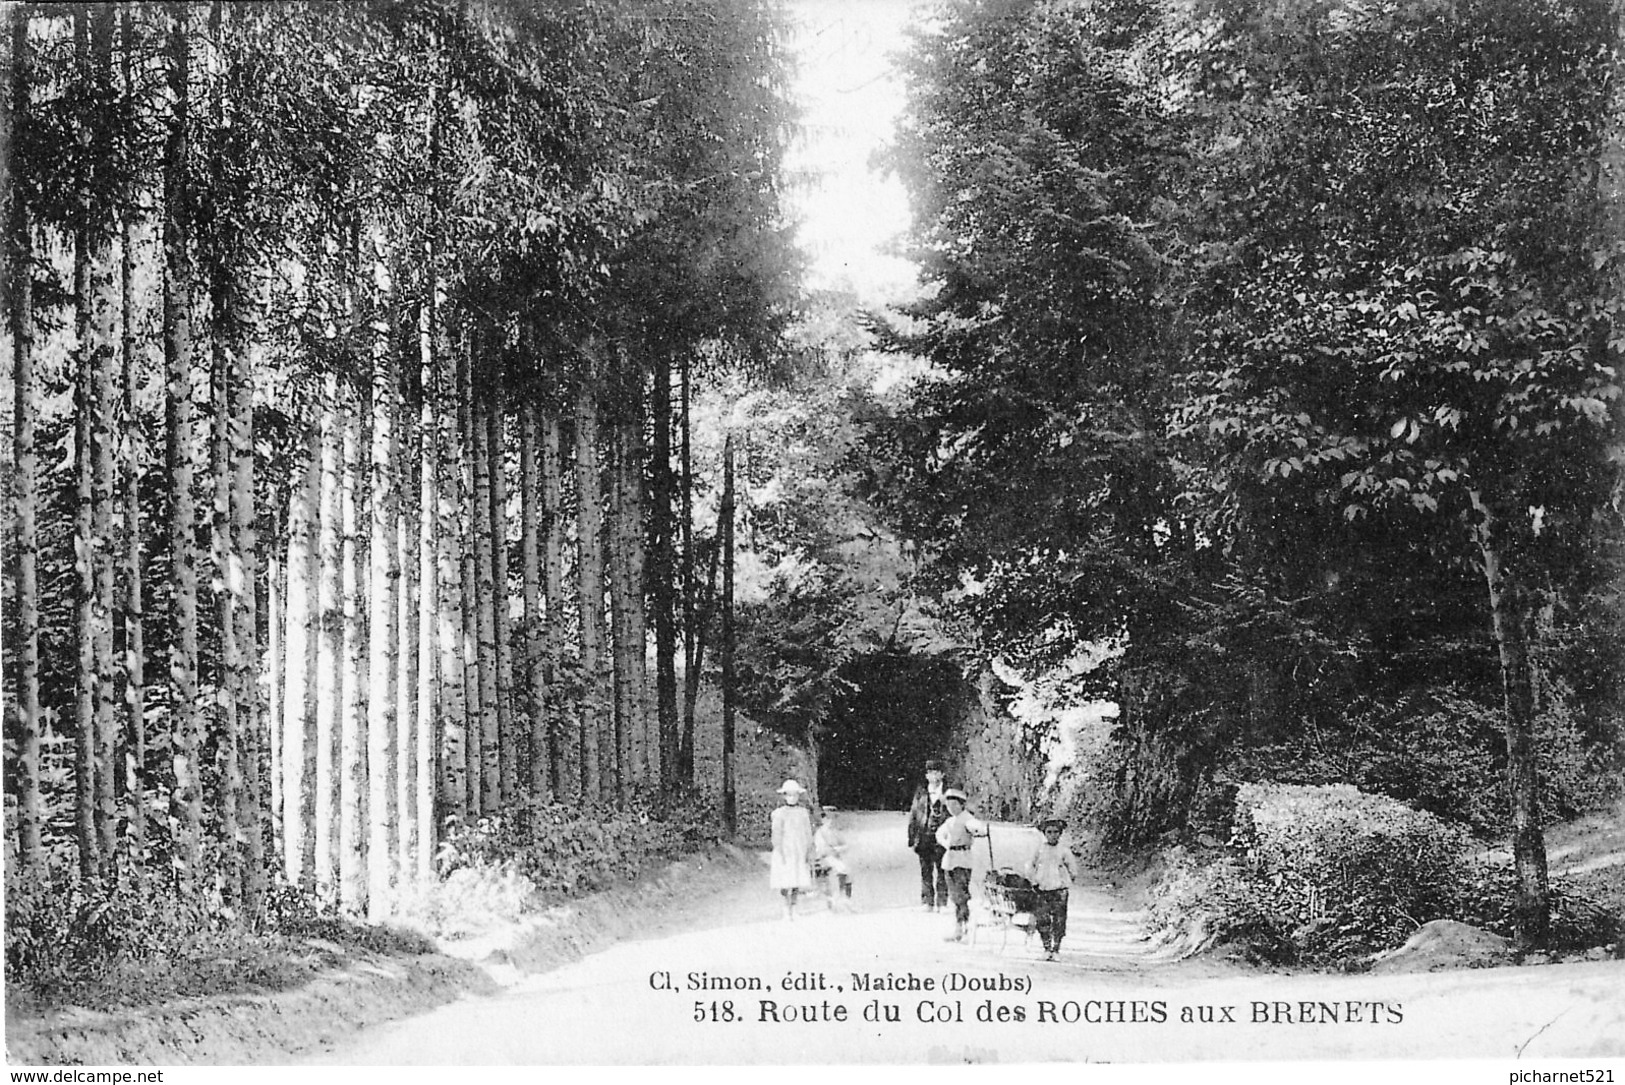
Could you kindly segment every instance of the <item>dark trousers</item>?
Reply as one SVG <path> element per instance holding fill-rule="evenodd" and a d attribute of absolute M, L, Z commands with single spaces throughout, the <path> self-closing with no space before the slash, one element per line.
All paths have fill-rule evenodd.
<path fill-rule="evenodd" d="M 1034 896 L 1034 917 L 1045 951 L 1058 951 L 1066 933 L 1069 890 L 1064 888 L 1049 890 L 1036 890 Z"/>
<path fill-rule="evenodd" d="M 972 872 L 970 868 L 961 867 L 947 871 L 949 895 L 954 905 L 956 922 L 965 925 L 969 920 L 970 883 Z"/>
<path fill-rule="evenodd" d="M 945 851 L 941 846 L 933 845 L 927 849 L 917 851 L 920 864 L 921 886 L 920 902 L 931 907 L 945 907 L 949 900 L 948 886 L 945 874 L 940 865 Z"/>

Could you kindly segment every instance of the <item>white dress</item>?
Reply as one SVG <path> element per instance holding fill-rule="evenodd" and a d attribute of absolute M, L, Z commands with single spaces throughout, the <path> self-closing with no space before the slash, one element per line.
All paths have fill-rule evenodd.
<path fill-rule="evenodd" d="M 770 887 L 777 890 L 808 889 L 812 887 L 811 864 L 813 832 L 808 808 L 800 805 L 780 805 L 772 814 L 772 851 L 770 863 Z"/>

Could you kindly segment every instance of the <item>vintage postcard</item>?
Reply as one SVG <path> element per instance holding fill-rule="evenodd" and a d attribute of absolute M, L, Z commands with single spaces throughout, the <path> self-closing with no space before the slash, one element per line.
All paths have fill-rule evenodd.
<path fill-rule="evenodd" d="M 11 1081 L 143 1083 L 385 1074 L 580 1079 L 670 1067 L 715 1079 L 1082 1074 L 1109 1080 L 1431 1080 L 1608 1085 L 1625 1072 L 1625 415 L 1625 8 L 1613 0 L 356 0 L 346 2 L 3 3 L 4 385 L 5 1051 Z"/>

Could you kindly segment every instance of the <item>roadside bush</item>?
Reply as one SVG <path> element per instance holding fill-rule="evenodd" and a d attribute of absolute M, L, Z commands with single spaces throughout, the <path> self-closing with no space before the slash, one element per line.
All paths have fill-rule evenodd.
<path fill-rule="evenodd" d="M 1251 875 L 1263 888 L 1270 910 L 1292 927 L 1293 937 L 1307 960 L 1326 961 L 1395 946 L 1422 923 L 1451 914 L 1470 839 L 1462 829 L 1385 796 L 1369 795 L 1347 785 L 1313 786 L 1249 784 L 1238 788 L 1234 843 L 1245 850 Z"/>
<path fill-rule="evenodd" d="M 1238 945 L 1247 959 L 1256 964 L 1283 965 L 1295 963 L 1300 953 L 1291 938 L 1291 925 L 1275 910 L 1262 886 L 1250 874 L 1244 862 L 1232 856 L 1198 855 L 1178 846 L 1164 853 L 1165 869 L 1151 892 L 1152 903 L 1148 915 L 1150 927 L 1162 941 L 1178 942 L 1190 953 L 1221 945 Z"/>
<path fill-rule="evenodd" d="M 71 989 L 106 972 L 115 961 L 138 959 L 181 952 L 218 923 L 197 897 L 180 895 L 171 885 L 151 880 L 137 888 L 128 877 L 114 886 L 81 881 L 73 865 L 63 862 L 24 877 L 8 867 L 6 899 L 6 981 L 45 995 Z"/>
<path fill-rule="evenodd" d="M 1234 943 L 1255 963 L 1325 965 L 1396 946 L 1424 922 L 1456 914 L 1470 839 L 1464 830 L 1384 796 L 1366 794 L 1346 785 L 1317 786 L 1247 784 L 1236 789 L 1231 846 L 1220 856 L 1203 859 L 1178 850 L 1155 893 L 1151 917 L 1156 926 L 1193 946 Z"/>
<path fill-rule="evenodd" d="M 62 857 L 42 871 L 24 873 L 7 864 L 5 907 L 5 974 L 8 1008 L 21 1011 L 67 1005 L 99 1009 L 156 1003 L 171 999 L 259 989 L 281 989 L 307 980 L 315 971 L 356 951 L 401 954 L 429 952 L 433 945 L 419 934 L 347 921 L 325 913 L 316 900 L 298 889 L 274 880 L 267 888 L 264 923 L 251 928 L 226 904 L 212 885 L 182 892 L 168 866 L 122 867 L 115 883 L 81 882 L 74 862 Z"/>
<path fill-rule="evenodd" d="M 543 900 L 567 899 L 639 877 L 653 862 L 679 857 L 720 839 L 718 830 L 690 805 L 677 805 L 657 819 L 646 805 L 635 804 L 625 809 L 608 806 L 574 806 L 528 800 L 500 815 L 488 816 L 471 823 L 451 823 L 445 835 L 438 858 L 439 872 L 449 880 L 459 869 L 485 870 L 484 880 L 510 880 L 504 892 L 512 894 L 516 885 L 510 878 L 521 877 Z"/>

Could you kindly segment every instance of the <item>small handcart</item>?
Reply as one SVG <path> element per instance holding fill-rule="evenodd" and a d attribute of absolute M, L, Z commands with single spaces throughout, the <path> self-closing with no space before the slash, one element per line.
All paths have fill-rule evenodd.
<path fill-rule="evenodd" d="M 1031 937 L 1036 929 L 1034 911 L 1036 896 L 1032 883 L 1021 873 L 1012 868 L 996 866 L 990 832 L 987 838 L 990 866 L 982 881 L 982 891 L 979 908 L 974 909 L 969 941 L 974 945 L 979 929 L 984 926 L 997 927 L 1001 934 L 1000 951 L 1006 947 L 1011 929 L 1023 931 L 1024 940 Z"/>

